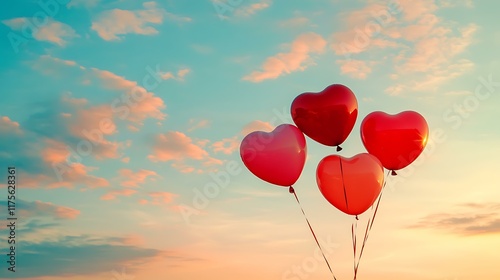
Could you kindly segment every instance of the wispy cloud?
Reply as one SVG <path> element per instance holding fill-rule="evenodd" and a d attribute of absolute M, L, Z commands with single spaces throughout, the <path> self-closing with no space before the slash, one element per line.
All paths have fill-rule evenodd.
<path fill-rule="evenodd" d="M 132 187 L 136 188 L 141 186 L 141 185 L 145 183 L 148 178 L 152 178 L 158 177 L 158 175 L 155 171 L 142 169 L 135 172 L 130 169 L 122 169 L 118 171 L 121 179 L 121 181 L 120 185 L 124 187 Z"/>
<path fill-rule="evenodd" d="M 319 35 L 315 33 L 305 33 L 300 35 L 292 42 L 290 51 L 286 53 L 280 53 L 274 56 L 267 58 L 263 65 L 261 71 L 255 71 L 243 78 L 243 80 L 254 82 L 261 82 L 268 79 L 275 79 L 282 75 L 289 74 L 296 71 L 302 71 L 314 63 L 311 57 L 312 54 L 318 54 L 323 52 L 327 42 Z"/>
<path fill-rule="evenodd" d="M 35 40 L 49 42 L 58 45 L 62 47 L 67 46 L 68 40 L 79 36 L 78 35 L 73 28 L 66 24 L 61 22 L 50 19 L 46 24 L 36 27 L 31 35 Z M 13 30 L 18 31 L 22 31 L 23 27 L 32 25 L 31 20 L 33 19 L 23 17 L 6 20 L 1 21 Z"/>
<path fill-rule="evenodd" d="M 127 10 L 115 9 L 102 12 L 92 23 L 92 30 L 96 31 L 101 38 L 108 41 L 117 41 L 123 39 L 123 35 L 129 34 L 152 35 L 158 34 L 160 32 L 152 25 L 158 25 L 162 23 L 165 18 L 172 21 L 179 22 L 190 22 L 191 18 L 176 15 L 158 7 L 156 2 L 145 2 L 143 5 L 144 9 L 140 10 Z"/>
<path fill-rule="evenodd" d="M 260 0 L 260 1 L 246 5 L 236 9 L 234 13 L 236 16 L 243 17 L 248 17 L 253 15 L 260 11 L 268 8 L 271 6 L 272 2 L 271 0 Z"/>
<path fill-rule="evenodd" d="M 474 41 L 474 35 L 479 27 L 474 23 L 464 26 L 459 26 L 455 23 L 448 22 L 438 15 L 439 9 L 448 5 L 444 2 L 436 4 L 433 0 L 419 0 L 415 1 L 399 1 L 397 5 L 391 4 L 370 3 L 361 9 L 343 13 L 342 20 L 347 23 L 346 28 L 333 34 L 333 40 L 332 47 L 336 54 L 344 56 L 348 59 L 337 61 L 341 66 L 341 73 L 363 79 L 371 72 L 366 63 L 361 64 L 361 59 L 350 58 L 351 56 L 369 52 L 373 56 L 374 52 L 386 48 L 393 48 L 392 54 L 375 53 L 386 58 L 377 62 L 381 63 L 389 60 L 393 62 L 393 72 L 389 76 L 398 82 L 387 88 L 386 93 L 393 95 L 398 95 L 408 92 L 428 92 L 436 91 L 439 86 L 468 72 L 475 66 L 469 59 L 459 57 Z M 353 71 L 356 66 L 361 73 Z"/>
<path fill-rule="evenodd" d="M 440 213 L 432 214 L 422 218 L 418 223 L 410 226 L 410 228 L 421 229 L 431 229 L 440 230 L 455 234 L 470 236 L 471 235 L 492 234 L 496 234 L 500 233 L 500 203 L 486 203 L 482 204 L 474 203 L 465 203 L 454 207 L 453 211 L 446 213 Z"/>

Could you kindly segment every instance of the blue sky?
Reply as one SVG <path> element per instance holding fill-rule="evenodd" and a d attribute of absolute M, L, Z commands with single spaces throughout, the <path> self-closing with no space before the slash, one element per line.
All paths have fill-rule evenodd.
<path fill-rule="evenodd" d="M 393 114 L 414 109 L 426 118 L 431 132 L 430 143 L 420 160 L 401 172 L 401 176 L 389 184 L 361 269 L 360 277 L 375 279 L 498 279 L 494 260 L 500 256 L 492 248 L 500 244 L 498 171 L 499 136 L 497 112 L 500 62 L 497 53 L 500 43 L 495 2 L 467 0 L 365 1 L 314 0 L 306 1 L 243 0 L 239 1 L 155 1 L 55 0 L 51 1 L 17 1 L 0 8 L 2 102 L 0 106 L 0 165 L 17 167 L 19 223 L 19 271 L 14 276 L 2 267 L 0 276 L 27 279 L 111 279 L 113 272 L 126 270 L 137 279 L 241 278 L 282 279 L 290 267 L 301 266 L 315 248 L 298 208 L 285 189 L 262 182 L 245 169 L 239 157 L 239 143 L 246 134 L 255 130 L 270 130 L 282 123 L 292 123 L 289 111 L 292 100 L 302 92 L 318 92 L 330 84 L 341 83 L 352 89 L 358 99 L 359 115 L 353 131 L 343 146 L 342 156 L 350 157 L 365 151 L 359 136 L 359 125 L 366 114 L 379 110 Z M 335 250 L 330 256 L 341 279 L 350 275 L 352 265 L 349 230 L 352 219 L 333 208 L 320 194 L 315 181 L 316 163 L 334 151 L 307 138 L 308 160 L 296 188 L 321 240 L 332 240 Z M 232 165 L 238 171 L 214 197 L 199 200 L 199 192 Z M 329 277 L 325 265 L 319 261 L 317 267 L 306 274 L 312 277 Z M 65 171 L 59 177 L 53 166 Z M 439 268 L 431 259 L 443 261 Z M 53 265 L 37 262 L 42 258 Z"/>

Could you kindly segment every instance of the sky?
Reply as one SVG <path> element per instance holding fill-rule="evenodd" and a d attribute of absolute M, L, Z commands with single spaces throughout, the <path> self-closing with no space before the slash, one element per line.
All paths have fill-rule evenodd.
<path fill-rule="evenodd" d="M 294 187 L 338 279 L 353 278 L 353 252 L 350 227 L 356 220 L 331 206 L 318 190 L 315 174 L 319 160 L 334 153 L 348 158 L 366 152 L 360 138 L 359 124 L 367 114 L 376 110 L 394 114 L 408 110 L 419 112 L 427 121 L 430 133 L 427 147 L 416 161 L 387 180 L 384 195 L 359 268 L 358 279 L 455 280 L 471 279 L 500 280 L 500 195 L 498 107 L 500 100 L 500 37 L 497 2 L 474 0 L 356 1 L 328 0 L 298 1 L 255 0 L 147 1 L 117 0 L 25 0 L 0 4 L 1 57 L 0 150 L 2 224 L 8 225 L 7 167 L 15 167 L 16 194 L 16 273 L 8 270 L 10 228 L 1 226 L 1 279 L 63 280 L 250 279 L 332 279 L 297 204 L 286 188 L 267 183 L 250 174 L 240 159 L 239 146 L 243 137 L 254 130 L 270 131 L 283 122 L 293 124 L 289 108 L 295 97 L 304 92 L 318 92 L 332 84 L 345 84 L 355 93 L 360 111 L 355 126 L 339 153 L 306 137 L 308 154 L 304 170 Z M 371 212 L 366 212 L 357 220 L 359 239 Z"/>

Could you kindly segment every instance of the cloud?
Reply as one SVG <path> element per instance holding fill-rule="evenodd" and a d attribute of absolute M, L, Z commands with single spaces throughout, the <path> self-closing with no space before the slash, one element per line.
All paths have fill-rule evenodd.
<path fill-rule="evenodd" d="M 228 155 L 231 154 L 237 150 L 238 150 L 240 141 L 239 141 L 237 137 L 234 137 L 230 138 L 226 138 L 219 141 L 213 143 L 212 146 L 213 151 L 217 153 L 217 152 L 221 152 Z"/>
<path fill-rule="evenodd" d="M 106 137 L 116 133 L 116 125 L 113 120 L 114 116 L 110 105 L 100 105 L 82 109 L 78 109 L 69 122 L 68 129 L 72 135 L 86 142 L 88 147 L 90 147 L 90 151 L 93 156 L 98 159 L 111 158 L 120 158 L 119 148 L 124 144 L 107 140 Z"/>
<path fill-rule="evenodd" d="M 430 229 L 439 230 L 455 234 L 469 236 L 487 234 L 496 234 L 500 233 L 500 203 L 487 203 L 483 204 L 471 203 L 466 203 L 464 204 L 456 205 L 454 210 L 450 213 L 437 213 L 426 216 L 420 219 L 420 221 L 410 226 L 410 228 L 417 229 Z"/>
<path fill-rule="evenodd" d="M 148 159 L 153 162 L 171 162 L 171 166 L 175 169 L 183 173 L 202 173 L 210 171 L 216 171 L 218 166 L 223 164 L 223 161 L 210 156 L 208 152 L 202 147 L 206 145 L 206 140 L 195 141 L 188 136 L 181 132 L 175 131 L 170 131 L 164 134 L 160 134 L 155 136 L 152 147 L 152 153 L 148 155 Z"/>
<path fill-rule="evenodd" d="M 344 74 L 348 75 L 353 78 L 358 79 L 366 79 L 367 75 L 372 72 L 371 68 L 367 62 L 360 60 L 337 60 L 337 64 L 341 65 L 340 69 L 342 74 Z"/>
<path fill-rule="evenodd" d="M 160 192 L 152 192 L 148 193 L 149 200 L 145 199 L 141 200 L 141 204 L 145 204 L 162 205 L 171 203 L 177 195 L 172 193 L 158 191 Z"/>
<path fill-rule="evenodd" d="M 241 132 L 242 135 L 245 136 L 252 132 L 257 131 L 261 131 L 270 132 L 275 129 L 274 128 L 270 123 L 261 121 L 260 120 L 257 120 L 253 121 L 244 126 Z"/>
<path fill-rule="evenodd" d="M 109 183 L 106 179 L 87 174 L 91 171 L 95 170 L 96 168 L 86 166 L 81 163 L 76 162 L 72 164 L 68 159 L 72 154 L 66 144 L 52 139 L 47 139 L 45 147 L 41 152 L 41 158 L 48 166 L 52 167 L 51 173 L 56 172 L 59 178 L 54 178 L 46 177 L 46 181 L 41 181 L 37 184 L 47 184 L 49 188 L 67 187 L 71 188 L 77 185 L 83 184 L 92 188 L 97 187 L 105 187 L 109 185 Z"/>
<path fill-rule="evenodd" d="M 127 239 L 122 238 L 118 239 L 84 236 L 67 236 L 61 237 L 54 241 L 43 241 L 39 243 L 27 242 L 26 241 L 22 244 L 23 249 L 16 252 L 18 259 L 23 261 L 23 269 L 16 271 L 16 278 L 36 278 L 40 277 L 49 278 L 60 277 L 72 275 L 87 276 L 88 279 L 93 279 L 92 275 L 109 272 L 125 263 L 136 263 L 143 261 L 162 255 L 166 255 L 166 253 L 159 250 L 139 247 L 132 245 L 123 244 Z M 3 268 L 0 273 L 0 278 L 9 278 L 10 272 Z M 169 254 L 173 261 L 177 256 L 172 253 Z"/>
<path fill-rule="evenodd" d="M 80 215 L 80 211 L 70 207 L 63 206 L 59 206 L 49 202 L 35 201 L 28 201 L 17 199 L 16 202 L 16 206 L 19 210 L 19 215 L 23 217 L 23 219 L 28 219 L 36 217 L 51 217 L 56 219 L 60 219 L 69 220 L 75 219 Z M 7 205 L 7 202 L 1 202 L 6 205 Z"/>
<path fill-rule="evenodd" d="M 149 176 L 150 177 L 157 177 L 158 175 L 156 172 L 149 170 L 142 169 L 137 171 L 138 172 L 134 172 L 130 169 L 120 169 L 119 172 L 120 177 L 122 180 L 120 184 L 121 186 L 126 187 L 139 187 L 144 183 L 145 183 Z"/>
<path fill-rule="evenodd" d="M 149 159 L 154 162 L 163 161 L 182 160 L 187 158 L 192 159 L 201 160 L 208 156 L 208 153 L 202 148 L 194 143 L 190 137 L 181 132 L 175 131 L 171 131 L 164 134 L 157 135 L 153 147 L 153 153 L 148 156 Z"/>
<path fill-rule="evenodd" d="M 128 112 L 119 116 L 121 119 L 125 118 L 133 123 L 141 125 L 145 119 L 150 118 L 161 120 L 165 119 L 166 114 L 161 111 L 166 108 L 163 99 L 148 91 L 137 83 L 109 71 L 93 68 L 92 70 L 94 75 L 99 79 L 105 88 L 113 90 L 117 90 L 123 93 L 121 97 L 122 102 L 118 102 L 122 105 L 116 107 L 121 111 Z"/>
<path fill-rule="evenodd" d="M 239 8 L 234 11 L 234 14 L 239 17 L 249 17 L 253 15 L 262 10 L 269 8 L 273 1 L 269 0 L 261 0 L 258 2 L 252 3 L 248 5 Z"/>
<path fill-rule="evenodd" d="M 299 16 L 301 17 L 296 17 L 281 21 L 280 23 L 279 21 L 279 26 L 285 28 L 295 28 L 299 27 L 304 26 L 310 23 L 310 21 L 307 17 Z"/>
<path fill-rule="evenodd" d="M 183 68 L 179 70 L 178 70 L 177 74 L 175 74 L 171 72 L 162 72 L 158 73 L 161 79 L 163 80 L 167 80 L 172 79 L 180 81 L 184 81 L 184 77 L 191 72 L 191 69 L 187 68 Z"/>
<path fill-rule="evenodd" d="M 208 120 L 204 119 L 200 120 L 190 119 L 189 122 L 189 126 L 188 130 L 189 132 L 192 131 L 203 128 L 207 128 L 210 124 L 210 123 Z"/>
<path fill-rule="evenodd" d="M 137 193 L 137 191 L 132 189 L 125 189 L 121 190 L 113 190 L 108 192 L 99 198 L 102 200 L 112 200 L 117 199 L 118 196 L 130 196 L 136 193 Z"/>
<path fill-rule="evenodd" d="M 374 37 L 379 35 L 381 29 L 391 25 L 395 20 L 395 15 L 399 12 L 389 5 L 384 5 L 377 3 L 371 3 L 360 9 L 341 13 L 339 20 L 342 22 L 345 28 L 333 34 L 331 47 L 337 55 L 346 55 L 361 53 L 375 46 L 371 41 Z M 385 41 L 381 41 L 387 44 L 379 43 L 377 47 L 383 48 L 393 46 Z M 385 19 L 380 21 L 378 17 Z"/>
<path fill-rule="evenodd" d="M 84 66 L 78 65 L 75 61 L 71 60 L 62 59 L 48 55 L 41 55 L 35 61 L 30 62 L 31 68 L 45 75 L 56 77 L 61 77 L 64 75 L 68 75 L 68 72 L 71 71 L 75 72 L 75 75 L 81 75 L 82 73 L 81 71 L 86 69 Z"/>
<path fill-rule="evenodd" d="M 21 132 L 20 126 L 18 122 L 13 121 L 7 116 L 2 116 L 0 119 L 0 133 L 9 133 L 20 134 Z"/>
<path fill-rule="evenodd" d="M 309 66 L 313 64 L 311 57 L 311 54 L 315 54 L 322 53 L 326 45 L 326 41 L 319 35 L 315 33 L 305 33 L 300 35 L 292 42 L 290 51 L 287 53 L 280 53 L 274 56 L 267 58 L 262 66 L 263 70 L 261 71 L 255 71 L 243 78 L 243 80 L 254 82 L 261 82 L 268 79 L 275 79 L 281 76 L 292 72 L 305 70 Z"/>
<path fill-rule="evenodd" d="M 40 41 L 49 42 L 63 47 L 67 45 L 67 39 L 71 39 L 78 36 L 73 28 L 68 25 L 61 22 L 50 19 L 47 23 L 34 28 L 32 35 L 35 40 Z M 15 18 L 7 20 L 3 20 L 2 22 L 13 30 L 18 31 L 22 31 L 25 26 L 33 26 L 32 21 L 34 20 L 24 17 L 20 18 Z"/>
<path fill-rule="evenodd" d="M 179 22 L 191 22 L 190 18 L 176 15 L 166 11 L 164 9 L 157 7 L 156 2 L 145 2 L 143 4 L 144 10 L 127 10 L 115 9 L 102 12 L 92 23 L 91 28 L 103 39 L 109 41 L 117 41 L 122 39 L 124 34 L 154 35 L 159 33 L 157 29 L 151 26 L 161 24 L 165 18 L 172 21 Z"/>
<path fill-rule="evenodd" d="M 337 55 L 343 55 L 347 58 L 340 61 L 343 74 L 356 78 L 364 79 L 370 72 L 367 62 L 361 64 L 361 59 L 356 59 L 351 56 L 369 52 L 371 57 L 377 55 L 385 59 L 373 62 L 380 64 L 386 61 L 391 61 L 393 66 L 393 72 L 388 75 L 398 83 L 392 85 L 385 90 L 389 95 L 399 95 L 409 92 L 434 92 L 443 84 L 464 74 L 473 69 L 474 65 L 469 59 L 459 57 L 473 42 L 478 26 L 472 23 L 465 26 L 458 26 L 457 23 L 445 21 L 438 13 L 440 6 L 447 5 L 442 3 L 437 5 L 434 0 L 417 0 L 415 1 L 400 1 L 396 4 L 383 5 L 379 3 L 370 3 L 363 8 L 343 13 L 340 19 L 346 23 L 345 28 L 333 34 L 332 48 Z M 375 51 L 387 48 L 394 48 L 390 55 L 374 53 Z"/>

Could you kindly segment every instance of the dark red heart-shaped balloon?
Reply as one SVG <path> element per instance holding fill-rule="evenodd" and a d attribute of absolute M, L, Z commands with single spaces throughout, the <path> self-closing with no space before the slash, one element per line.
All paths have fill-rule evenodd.
<path fill-rule="evenodd" d="M 306 141 L 302 132 L 296 126 L 289 124 L 282 124 L 269 133 L 260 131 L 256 131 L 249 134 L 243 139 L 240 148 L 240 153 L 242 160 L 245 165 L 254 175 L 267 182 L 281 186 L 290 186 L 296 182 L 300 176 L 304 166 L 306 157 Z"/>
<path fill-rule="evenodd" d="M 336 155 L 330 155 L 321 160 L 317 168 L 317 183 L 320 190 L 323 195 L 331 204 L 344 213 L 352 215 L 357 215 L 361 214 L 371 207 L 380 193 L 384 179 L 383 168 L 379 160 L 375 157 L 367 153 L 363 153 L 350 158 L 346 158 Z"/>
<path fill-rule="evenodd" d="M 357 118 L 358 110 L 358 106 L 356 98 L 354 94 L 348 87 L 339 84 L 335 84 L 329 86 L 319 93 L 303 93 L 296 97 L 292 103 L 291 108 L 292 119 L 300 130 L 315 141 L 328 146 L 338 146 L 344 142 L 352 130 Z"/>
<path fill-rule="evenodd" d="M 368 152 L 378 158 L 384 167 L 390 170 L 399 170 L 411 164 L 422 152 L 426 145 L 428 138 L 428 126 L 426 120 L 419 113 L 412 111 L 407 111 L 392 115 L 378 111 L 371 113 L 365 117 L 361 125 L 361 135 L 363 143 Z"/>

